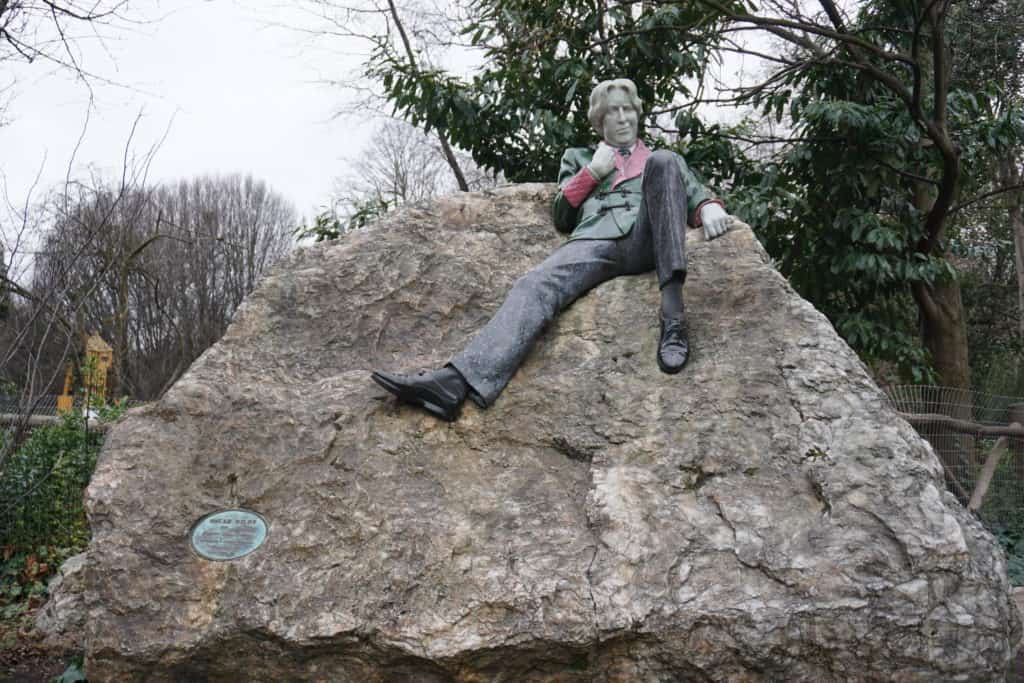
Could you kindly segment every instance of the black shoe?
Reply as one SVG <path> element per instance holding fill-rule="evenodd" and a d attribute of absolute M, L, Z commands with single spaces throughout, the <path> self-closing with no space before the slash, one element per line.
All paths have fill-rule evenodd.
<path fill-rule="evenodd" d="M 659 344 L 657 352 L 657 362 L 659 367 L 664 373 L 671 374 L 678 373 L 684 366 L 688 359 L 689 350 L 688 327 L 685 317 L 681 315 L 677 318 L 667 318 L 660 315 L 661 327 Z"/>
<path fill-rule="evenodd" d="M 457 371 L 449 367 L 445 367 L 439 370 L 429 372 L 421 371 L 414 375 L 382 372 L 373 372 L 371 376 L 376 383 L 397 397 L 400 401 L 414 405 L 445 421 L 454 421 L 459 416 L 460 410 L 469 390 L 467 383 Z"/>

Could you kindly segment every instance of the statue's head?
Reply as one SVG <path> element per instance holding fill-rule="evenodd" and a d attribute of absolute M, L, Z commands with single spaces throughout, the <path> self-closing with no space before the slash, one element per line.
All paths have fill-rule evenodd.
<path fill-rule="evenodd" d="M 636 86 L 630 79 L 604 80 L 591 91 L 588 118 L 595 129 L 605 142 L 615 147 L 625 147 L 630 146 L 637 140 L 639 119 L 642 114 L 642 103 L 637 94 Z"/>

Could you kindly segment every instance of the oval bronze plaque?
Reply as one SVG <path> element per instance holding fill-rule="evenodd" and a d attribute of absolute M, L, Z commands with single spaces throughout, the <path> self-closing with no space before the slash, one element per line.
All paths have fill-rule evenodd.
<path fill-rule="evenodd" d="M 268 525 L 262 516 L 254 512 L 240 509 L 228 509 L 208 514 L 197 521 L 190 532 L 190 540 L 193 550 L 202 557 L 210 560 L 225 561 L 237 559 L 249 554 L 261 546 L 267 537 Z"/>

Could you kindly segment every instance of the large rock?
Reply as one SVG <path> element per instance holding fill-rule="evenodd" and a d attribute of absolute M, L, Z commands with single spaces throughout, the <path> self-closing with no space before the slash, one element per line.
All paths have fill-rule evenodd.
<path fill-rule="evenodd" d="M 679 376 L 661 375 L 655 364 L 658 292 L 652 275 L 619 278 L 582 297 L 548 330 L 500 400 L 487 412 L 469 406 L 452 426 L 398 404 L 369 380 L 369 370 L 440 366 L 486 321 L 515 279 L 560 243 L 548 219 L 549 185 L 524 185 L 407 208 L 336 243 L 303 250 L 278 267 L 244 303 L 229 331 L 160 402 L 132 412 L 110 434 L 87 496 L 94 536 L 87 571 L 87 671 L 90 681 L 679 681 L 1000 680 L 1020 630 L 998 545 L 943 487 L 940 465 L 927 445 L 891 411 L 859 361 L 826 321 L 773 270 L 753 235 L 743 228 L 707 244 L 691 231 L 688 301 L 694 347 L 691 362 Z M 271 526 L 262 548 L 235 562 L 208 562 L 190 551 L 189 526 L 207 512 L 236 506 L 260 512 Z"/>
<path fill-rule="evenodd" d="M 51 597 L 35 615 L 35 627 L 43 636 L 43 646 L 52 651 L 69 651 L 80 653 L 83 648 L 83 637 L 86 621 L 84 571 L 86 564 L 86 553 L 79 553 L 67 559 L 61 566 L 56 574 L 48 583 L 48 592 Z"/>

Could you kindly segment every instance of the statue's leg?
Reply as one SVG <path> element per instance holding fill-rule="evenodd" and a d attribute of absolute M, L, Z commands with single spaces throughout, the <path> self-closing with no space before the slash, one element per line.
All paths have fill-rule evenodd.
<path fill-rule="evenodd" d="M 627 256 L 626 266 L 630 272 L 643 272 L 652 268 L 656 269 L 660 288 L 675 282 L 681 284 L 685 278 L 686 268 L 685 244 L 687 221 L 687 195 L 679 165 L 674 153 L 664 150 L 653 152 L 646 162 L 642 184 L 642 200 L 635 227 L 630 252 Z"/>
<path fill-rule="evenodd" d="M 520 365 L 537 337 L 556 315 L 589 289 L 621 273 L 618 244 L 613 240 L 574 240 L 564 244 L 541 263 L 517 281 L 496 313 L 465 348 L 450 361 L 488 407 L 496 399 Z"/>
<path fill-rule="evenodd" d="M 681 371 L 689 356 L 689 342 L 682 295 L 682 287 L 686 274 L 685 239 L 686 235 L 687 197 L 682 175 L 676 155 L 666 151 L 657 151 L 651 155 L 645 166 L 642 188 L 643 195 L 636 223 L 627 244 L 630 248 L 623 258 L 624 265 L 630 269 L 657 270 L 661 299 L 660 322 L 661 328 L 656 358 L 659 368 L 670 375 Z"/>

